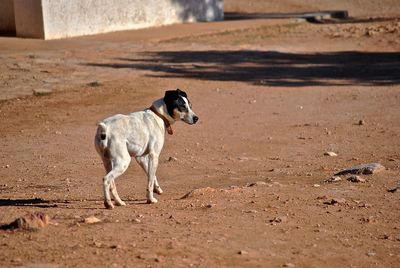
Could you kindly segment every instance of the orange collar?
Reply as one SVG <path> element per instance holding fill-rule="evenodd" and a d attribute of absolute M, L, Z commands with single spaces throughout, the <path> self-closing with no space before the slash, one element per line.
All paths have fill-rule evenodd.
<path fill-rule="evenodd" d="M 173 131 L 170 123 L 168 119 L 163 115 L 158 112 L 154 106 L 153 104 L 149 109 L 153 112 L 164 121 L 165 126 L 168 134 L 171 135 L 173 134 Z"/>

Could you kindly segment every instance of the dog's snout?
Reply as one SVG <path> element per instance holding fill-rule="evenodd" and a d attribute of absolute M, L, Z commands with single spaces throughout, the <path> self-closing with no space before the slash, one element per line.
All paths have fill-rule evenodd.
<path fill-rule="evenodd" d="M 197 116 L 193 116 L 193 123 L 196 123 L 199 119 L 199 117 Z"/>

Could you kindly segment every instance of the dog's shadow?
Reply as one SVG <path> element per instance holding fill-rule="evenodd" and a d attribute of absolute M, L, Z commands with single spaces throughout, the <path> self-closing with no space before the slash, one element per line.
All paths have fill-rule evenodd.
<path fill-rule="evenodd" d="M 22 206 L 39 207 L 43 208 L 52 207 L 57 207 L 57 204 L 54 203 L 50 201 L 40 198 L 33 198 L 31 199 L 0 199 L 0 207 L 3 206 Z"/>
<path fill-rule="evenodd" d="M 0 199 L 0 207 L 7 206 L 14 206 L 19 207 L 17 206 L 27 207 L 50 208 L 68 208 L 72 209 L 77 208 L 75 204 L 81 203 L 79 204 L 90 203 L 94 203 L 97 205 L 85 207 L 88 209 L 104 208 L 102 204 L 102 200 L 98 199 L 94 200 L 83 200 L 85 201 L 79 200 L 48 200 L 41 198 L 33 198 L 29 199 Z M 129 199 L 129 198 L 125 200 L 128 205 L 146 205 L 147 203 L 146 199 Z M 84 207 L 78 207 L 81 209 Z"/>

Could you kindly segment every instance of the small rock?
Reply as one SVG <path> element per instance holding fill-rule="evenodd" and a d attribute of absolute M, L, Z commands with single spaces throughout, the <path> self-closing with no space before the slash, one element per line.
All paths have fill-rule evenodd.
<path fill-rule="evenodd" d="M 391 188 L 386 191 L 393 193 L 398 192 L 396 191 L 400 188 L 399 187 L 399 186 L 392 188 Z"/>
<path fill-rule="evenodd" d="M 245 186 L 248 187 L 263 186 L 267 185 L 267 183 L 262 181 L 258 181 L 250 183 L 249 183 Z"/>
<path fill-rule="evenodd" d="M 288 217 L 286 216 L 279 216 L 277 217 L 273 218 L 275 219 L 270 220 L 271 223 L 286 223 L 288 221 Z"/>
<path fill-rule="evenodd" d="M 176 157 L 170 156 L 168 160 L 170 162 L 174 162 L 178 160 Z"/>
<path fill-rule="evenodd" d="M 331 205 L 337 205 L 337 204 L 341 205 L 346 203 L 346 199 L 342 198 L 331 198 L 333 199 L 324 202 L 324 204 Z"/>
<path fill-rule="evenodd" d="M 116 245 L 111 245 L 110 248 L 115 249 L 122 249 L 122 246 L 118 244 Z"/>
<path fill-rule="evenodd" d="M 189 192 L 182 197 L 180 198 L 183 199 L 184 199 L 192 197 L 205 195 L 207 193 L 217 192 L 215 188 L 207 187 L 205 188 L 203 188 L 195 189 Z"/>
<path fill-rule="evenodd" d="M 358 125 L 365 125 L 366 121 L 365 123 L 365 120 L 359 120 Z"/>
<path fill-rule="evenodd" d="M 91 87 L 97 87 L 101 86 L 101 82 L 100 84 L 98 81 L 94 81 L 87 84 L 87 85 Z"/>
<path fill-rule="evenodd" d="M 374 252 L 369 252 L 365 254 L 369 257 L 372 257 L 376 255 L 376 253 Z"/>
<path fill-rule="evenodd" d="M 245 250 L 242 250 L 238 251 L 238 254 L 241 255 L 247 255 L 248 253 L 249 252 Z"/>
<path fill-rule="evenodd" d="M 253 209 L 254 210 L 244 210 L 241 212 L 246 213 L 258 213 L 258 211 Z"/>
<path fill-rule="evenodd" d="M 36 212 L 34 213 L 30 213 L 22 217 L 18 218 L 14 221 L 9 224 L 2 225 L 1 224 L 0 229 L 7 230 L 21 229 L 30 230 L 36 230 L 44 227 L 50 223 L 50 219 L 49 216 L 44 213 L 40 212 Z"/>
<path fill-rule="evenodd" d="M 329 183 L 334 183 L 338 182 L 342 180 L 341 177 L 337 176 L 332 176 L 332 177 L 324 181 L 324 182 Z"/>
<path fill-rule="evenodd" d="M 334 152 L 328 151 L 329 152 L 325 152 L 324 155 L 327 156 L 335 157 L 339 155 L 338 154 Z"/>
<path fill-rule="evenodd" d="M 155 254 L 149 253 L 143 253 L 136 257 L 143 260 L 152 260 L 156 262 L 160 262 L 160 258 Z"/>
<path fill-rule="evenodd" d="M 99 248 L 103 246 L 104 245 L 100 242 L 94 241 L 93 244 L 94 247 L 98 247 Z"/>
<path fill-rule="evenodd" d="M 320 187 L 320 184 L 315 184 L 312 186 L 316 188 Z"/>
<path fill-rule="evenodd" d="M 366 174 L 364 175 L 374 174 L 379 172 L 385 170 L 385 167 L 382 165 L 378 163 L 371 163 L 367 164 L 363 164 L 349 168 L 343 170 L 333 175 L 336 176 L 337 176 L 349 174 Z"/>
<path fill-rule="evenodd" d="M 101 220 L 94 216 L 90 216 L 90 217 L 84 219 L 84 223 L 89 224 L 93 224 L 101 222 Z"/>
<path fill-rule="evenodd" d="M 354 176 L 349 176 L 351 177 L 347 178 L 348 181 L 356 183 L 365 183 L 366 181 L 365 179 L 359 176 L 355 175 L 352 175 Z"/>
<path fill-rule="evenodd" d="M 52 90 L 48 89 L 36 89 L 34 90 L 33 91 L 33 95 L 37 97 L 46 96 L 50 95 L 52 92 Z"/>
<path fill-rule="evenodd" d="M 287 263 L 283 264 L 283 267 L 294 267 L 296 266 L 292 263 Z"/>

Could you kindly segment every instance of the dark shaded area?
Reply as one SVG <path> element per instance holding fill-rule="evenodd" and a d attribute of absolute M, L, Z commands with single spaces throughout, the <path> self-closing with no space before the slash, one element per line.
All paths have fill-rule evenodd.
<path fill-rule="evenodd" d="M 0 31 L 0 37 L 16 37 L 16 31 Z"/>
<path fill-rule="evenodd" d="M 303 19 L 310 23 L 329 24 L 367 23 L 388 21 L 395 20 L 392 18 L 357 18 L 349 17 L 347 11 L 343 10 L 338 10 L 336 11 L 328 11 L 310 12 L 288 13 L 247 13 L 225 12 L 224 15 L 224 20 L 228 21 L 231 20 L 239 20 L 262 19 Z"/>
<path fill-rule="evenodd" d="M 344 10 L 339 10 L 337 11 L 327 11 L 309 12 L 287 13 L 248 13 L 226 12 L 224 14 L 224 20 L 233 20 L 254 19 L 289 19 L 293 18 L 302 19 L 323 18 L 327 18 L 344 19 L 348 18 L 348 12 Z"/>
<path fill-rule="evenodd" d="M 354 51 L 344 52 L 299 54 L 270 51 L 242 50 L 238 51 L 228 50 L 230 51 L 168 51 L 143 53 L 139 54 L 140 59 L 118 59 L 113 63 L 89 63 L 85 65 L 108 68 L 126 68 L 134 70 L 145 70 L 154 72 L 151 76 L 167 78 L 187 78 L 217 81 L 236 81 L 269 86 L 291 86 L 295 87 L 304 86 L 345 85 L 394 85 L 400 83 L 400 52 L 358 52 Z"/>
<path fill-rule="evenodd" d="M 51 202 L 40 198 L 35 198 L 31 199 L 0 199 L 0 206 L 30 206 L 46 208 L 49 207 L 54 207 L 58 206 L 55 204 L 51 204 Z"/>

